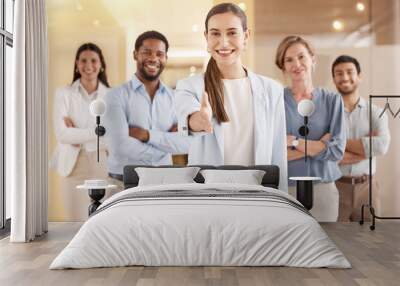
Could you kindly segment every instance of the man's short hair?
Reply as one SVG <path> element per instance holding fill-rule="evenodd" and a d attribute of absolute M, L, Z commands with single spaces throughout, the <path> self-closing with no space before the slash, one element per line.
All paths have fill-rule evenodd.
<path fill-rule="evenodd" d="M 151 31 L 147 31 L 138 36 L 135 43 L 135 51 L 138 51 L 141 46 L 142 46 L 144 41 L 148 39 L 156 39 L 161 41 L 164 42 L 166 48 L 166 52 L 168 52 L 169 44 L 165 36 L 159 32 L 153 30 Z"/>
<path fill-rule="evenodd" d="M 357 59 L 351 56 L 347 55 L 342 55 L 338 57 L 337 57 L 333 63 L 332 66 L 332 76 L 334 76 L 334 68 L 338 65 L 344 63 L 352 63 L 355 65 L 357 72 L 358 76 L 360 74 L 361 70 L 360 65 Z"/>

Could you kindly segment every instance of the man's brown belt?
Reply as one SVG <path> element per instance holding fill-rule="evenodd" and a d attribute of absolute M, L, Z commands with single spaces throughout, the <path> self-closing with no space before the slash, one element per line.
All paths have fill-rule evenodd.
<path fill-rule="evenodd" d="M 360 184 L 365 182 L 368 181 L 369 177 L 368 175 L 363 175 L 361 176 L 345 176 L 341 177 L 338 181 L 344 183 L 353 184 Z"/>

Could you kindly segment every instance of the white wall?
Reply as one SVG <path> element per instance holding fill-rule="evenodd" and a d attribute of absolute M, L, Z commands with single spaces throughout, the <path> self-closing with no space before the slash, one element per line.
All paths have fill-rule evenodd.
<path fill-rule="evenodd" d="M 400 216 L 400 152 L 400 117 L 389 119 L 389 126 L 391 133 L 391 144 L 388 153 L 384 156 L 378 159 L 378 166 L 377 175 L 379 179 L 381 187 L 381 208 L 378 213 L 385 216 Z M 371 66 L 370 89 L 372 94 L 393 95 L 400 95 L 400 45 L 395 46 L 385 46 L 373 47 L 371 50 Z M 391 105 L 397 111 L 400 107 L 400 97 L 399 99 L 391 101 Z"/>

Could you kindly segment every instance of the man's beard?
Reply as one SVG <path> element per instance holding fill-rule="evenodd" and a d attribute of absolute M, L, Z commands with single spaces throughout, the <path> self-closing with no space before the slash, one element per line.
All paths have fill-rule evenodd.
<path fill-rule="evenodd" d="M 338 90 L 341 95 L 346 96 L 351 94 L 354 93 L 357 88 L 357 86 L 354 86 L 354 87 L 348 90 L 344 90 L 339 87 L 337 87 Z"/>
<path fill-rule="evenodd" d="M 141 75 L 145 80 L 150 81 L 158 80 L 158 79 L 164 68 L 163 64 L 162 66 L 161 64 L 159 70 L 156 75 L 151 75 L 146 72 L 144 65 L 144 63 L 142 63 L 139 67 L 139 72 Z"/>

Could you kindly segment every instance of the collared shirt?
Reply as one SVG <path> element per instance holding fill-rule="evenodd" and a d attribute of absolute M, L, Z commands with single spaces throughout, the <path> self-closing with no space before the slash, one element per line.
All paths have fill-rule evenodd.
<path fill-rule="evenodd" d="M 314 157 L 308 157 L 306 163 L 304 158 L 293 160 L 288 162 L 288 177 L 295 176 L 312 176 L 321 177 L 321 182 L 331 182 L 336 180 L 341 177 L 341 172 L 338 165 L 338 161 L 342 159 L 344 153 L 346 141 L 345 132 L 344 106 L 340 95 L 321 88 L 315 88 L 312 93 L 313 97 L 312 100 L 315 106 L 315 110 L 308 120 L 309 135 L 306 137 L 311 140 L 319 140 L 327 133 L 331 133 L 331 138 L 326 144 L 326 149 Z M 297 112 L 297 104 L 290 89 L 285 87 L 284 93 L 286 117 L 286 124 L 287 134 L 296 136 L 302 138 L 299 133 L 299 129 L 304 123 L 304 118 Z M 289 184 L 293 186 L 294 182 L 289 180 Z"/>
<path fill-rule="evenodd" d="M 90 114 L 89 107 L 90 103 L 98 97 L 102 97 L 107 91 L 109 89 L 100 82 L 96 91 L 89 95 L 78 79 L 71 86 L 67 88 L 60 89 L 57 93 L 54 105 L 54 125 L 56 136 L 59 142 L 63 144 L 79 144 L 87 151 L 92 152 L 97 150 L 97 137 L 95 133 L 96 121 L 95 117 Z M 75 126 L 74 128 L 66 128 L 63 118 L 68 116 L 73 122 Z M 101 150 L 106 148 L 101 138 Z"/>
<path fill-rule="evenodd" d="M 171 154 L 186 154 L 189 148 L 190 138 L 179 135 L 178 132 L 167 132 L 173 125 L 177 124 L 177 120 L 174 105 L 174 95 L 171 89 L 165 86 L 161 81 L 152 101 L 143 84 L 135 75 L 132 80 L 122 85 L 111 90 L 105 97 L 107 109 L 104 118 L 104 125 L 106 129 L 106 137 L 109 148 L 108 165 L 108 172 L 116 174 L 122 174 L 124 166 L 129 164 L 134 165 L 167 165 L 172 164 L 172 158 Z M 144 143 L 134 138 L 129 136 L 129 127 L 140 127 L 149 131 L 149 141 Z"/>
<path fill-rule="evenodd" d="M 366 174 L 369 174 L 369 140 L 369 103 L 361 97 L 352 112 L 345 111 L 346 127 L 346 133 L 347 139 L 360 139 L 364 148 L 366 159 L 354 164 L 340 165 L 340 169 L 343 175 L 350 176 L 358 176 Z M 382 109 L 372 104 L 372 130 L 377 132 L 378 135 L 372 137 L 372 169 L 371 175 L 376 172 L 376 156 L 382 155 L 386 153 L 389 147 L 390 141 L 390 135 L 388 125 L 388 118 L 386 114 L 381 117 L 378 116 L 382 113 Z"/>
<path fill-rule="evenodd" d="M 93 93 L 89 94 L 79 81 L 78 90 L 81 96 L 81 100 L 83 101 L 85 106 L 87 106 L 87 110 L 89 111 L 89 106 L 92 101 L 97 99 L 98 95 L 98 89 L 96 89 Z M 96 140 L 92 140 L 84 143 L 82 147 L 87 151 L 89 152 L 93 152 L 97 150 L 97 138 L 96 136 Z M 81 115 L 84 117 L 88 117 L 86 118 L 87 120 L 85 126 L 86 127 L 95 129 L 96 123 L 95 119 L 89 112 Z M 105 146 L 103 142 L 102 138 L 100 138 L 100 149 L 105 149 Z"/>
<path fill-rule="evenodd" d="M 89 107 L 90 103 L 95 97 L 102 98 L 109 88 L 99 82 L 97 90 L 92 96 L 88 95 L 84 88 L 80 86 L 79 78 L 70 85 L 57 90 L 54 101 L 53 116 L 54 129 L 57 141 L 57 146 L 50 162 L 50 166 L 55 169 L 60 175 L 65 177 L 70 175 L 76 163 L 80 150 L 93 151 L 97 151 L 97 137 L 95 133 L 96 118 L 90 114 Z M 64 121 L 64 117 L 69 117 L 73 122 L 75 127 L 67 127 Z M 100 137 L 100 148 L 106 148 L 102 141 Z"/>

